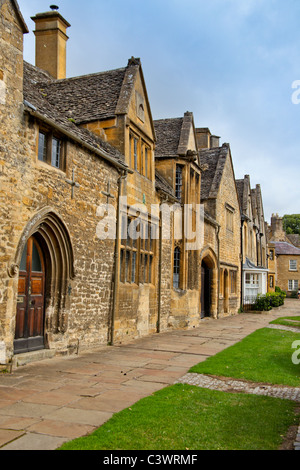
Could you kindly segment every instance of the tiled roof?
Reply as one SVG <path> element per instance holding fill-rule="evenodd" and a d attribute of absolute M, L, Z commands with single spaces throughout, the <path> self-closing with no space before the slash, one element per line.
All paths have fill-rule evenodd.
<path fill-rule="evenodd" d="M 288 234 L 287 237 L 294 246 L 299 247 L 300 245 L 300 235 L 298 234 Z"/>
<path fill-rule="evenodd" d="M 236 179 L 236 184 L 239 201 L 241 209 L 242 211 L 243 209 L 243 205 L 244 187 L 244 179 L 238 179 L 237 181 Z"/>
<path fill-rule="evenodd" d="M 84 122 L 92 121 L 104 118 L 109 118 L 114 116 L 125 74 L 125 68 L 113 71 L 60 80 L 48 83 L 44 85 L 43 89 L 49 103 L 56 106 L 59 111 L 71 118 L 78 124 Z"/>
<path fill-rule="evenodd" d="M 300 249 L 286 242 L 274 242 L 275 246 L 276 255 L 299 255 L 300 257 Z"/>
<path fill-rule="evenodd" d="M 41 116 L 52 121 L 66 131 L 72 134 L 83 143 L 89 144 L 97 150 L 102 150 L 114 158 L 116 162 L 124 165 L 124 156 L 115 148 L 91 132 L 86 129 L 81 128 L 77 126 L 67 112 L 62 112 L 62 106 L 57 105 L 54 101 L 50 99 L 47 91 L 48 87 L 57 83 L 49 74 L 24 61 L 24 99 L 30 106 L 32 105 Z M 62 91 L 60 102 L 67 99 Z"/>
<path fill-rule="evenodd" d="M 181 133 L 183 122 L 183 118 L 172 118 L 159 120 L 154 121 L 154 127 L 156 135 L 157 142 L 156 143 L 155 158 L 166 157 L 174 157 L 178 156 L 178 149 L 180 141 Z"/>
<path fill-rule="evenodd" d="M 200 163 L 201 167 L 207 169 L 203 171 L 201 183 L 201 199 L 203 200 L 209 198 L 216 198 L 217 196 L 223 173 L 227 156 L 229 151 L 229 144 L 225 143 L 221 147 L 209 149 L 201 150 L 199 151 Z"/>

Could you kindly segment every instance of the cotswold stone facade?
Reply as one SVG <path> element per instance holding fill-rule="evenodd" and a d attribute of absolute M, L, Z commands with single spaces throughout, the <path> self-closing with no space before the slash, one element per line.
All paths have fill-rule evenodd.
<path fill-rule="evenodd" d="M 240 304 L 241 280 L 241 246 L 240 241 L 241 213 L 229 144 L 222 144 L 206 129 L 196 129 L 191 111 L 178 118 L 153 120 L 140 58 L 130 58 L 126 66 L 116 70 L 70 78 L 65 77 L 66 48 L 68 23 L 56 10 L 34 16 L 37 53 L 36 66 L 23 62 L 23 35 L 29 31 L 15 0 L 0 0 L 1 21 L 0 26 L 0 242 L 0 364 L 7 364 L 15 355 L 43 349 L 59 354 L 72 354 L 76 351 L 176 328 L 189 328 L 199 325 L 201 318 L 237 314 Z"/>
<path fill-rule="evenodd" d="M 242 266 L 242 297 L 241 304 L 247 305 L 251 305 L 259 294 L 266 294 L 267 290 L 268 274 L 267 247 L 267 237 L 265 225 L 261 188 L 258 184 L 255 189 L 251 189 L 250 179 L 249 175 L 245 175 L 244 179 L 237 180 L 236 183 L 240 200 L 241 212 L 241 244 L 243 265 Z"/>
<path fill-rule="evenodd" d="M 204 133 L 202 128 L 197 130 L 199 142 L 203 149 L 199 151 L 200 161 L 204 170 L 202 181 L 201 200 L 207 213 L 217 224 L 217 243 L 212 243 L 210 248 L 217 263 L 219 274 L 219 284 L 217 285 L 218 313 L 219 316 L 235 313 L 239 310 L 240 302 L 241 280 L 240 273 L 240 209 L 230 148 L 229 144 L 223 144 L 223 147 L 216 146 L 205 148 L 201 141 Z M 217 244 L 217 248 L 213 248 Z"/>
<path fill-rule="evenodd" d="M 298 236 L 287 235 L 283 226 L 283 218 L 278 216 L 278 214 L 273 214 L 271 218 L 271 223 L 267 228 L 269 244 L 268 245 L 269 270 L 268 287 L 269 291 L 274 291 L 276 286 L 286 292 L 288 297 L 296 295 L 300 286 L 300 250 L 298 246 Z"/>

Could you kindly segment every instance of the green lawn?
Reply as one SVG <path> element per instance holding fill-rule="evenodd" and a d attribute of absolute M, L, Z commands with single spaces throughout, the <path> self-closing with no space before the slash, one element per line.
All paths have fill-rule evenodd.
<path fill-rule="evenodd" d="M 299 328 L 300 330 L 300 317 L 298 316 L 286 316 L 288 317 L 283 317 L 270 322 L 272 324 L 278 324 L 287 326 L 291 326 L 295 328 Z"/>
<path fill-rule="evenodd" d="M 214 450 L 265 450 L 278 449 L 290 426 L 299 424 L 299 416 L 295 415 L 296 403 L 288 400 L 253 395 L 221 392 L 179 384 L 164 389 L 140 401 L 131 407 L 118 413 L 91 435 L 65 444 L 61 449 L 66 450 Z M 193 372 L 247 379 L 254 381 L 295 386 L 300 386 L 300 366 L 292 364 L 292 343 L 300 338 L 298 334 L 265 328 L 257 331 L 235 345 L 192 368 Z"/>
<path fill-rule="evenodd" d="M 272 384 L 280 384 L 298 387 L 300 386 L 300 366 L 292 363 L 292 355 L 295 351 L 292 347 L 293 342 L 300 339 L 299 334 L 287 331 L 264 328 L 255 332 L 236 344 L 221 352 L 201 363 L 191 368 L 189 372 L 214 375 L 244 379 L 256 382 L 264 382 Z"/>
<path fill-rule="evenodd" d="M 140 401 L 128 409 L 116 414 L 106 423 L 91 435 L 63 445 L 62 450 L 216 450 L 277 450 L 282 441 L 282 437 L 290 426 L 297 423 L 294 411 L 296 404 L 290 401 L 274 398 L 240 394 L 233 394 L 209 390 L 192 386 L 178 384 L 164 389 Z"/>

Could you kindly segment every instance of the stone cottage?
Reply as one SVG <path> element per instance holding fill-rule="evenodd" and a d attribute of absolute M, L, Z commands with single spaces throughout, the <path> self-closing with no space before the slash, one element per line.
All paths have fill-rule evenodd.
<path fill-rule="evenodd" d="M 298 237 L 292 237 L 286 234 L 283 225 L 283 218 L 277 214 L 273 214 L 271 218 L 271 223 L 268 227 L 268 251 L 270 272 L 269 273 L 269 291 L 275 290 L 275 285 L 286 292 L 288 296 L 294 295 L 300 287 L 300 249 L 291 242 L 293 239 L 297 245 Z"/>
<path fill-rule="evenodd" d="M 205 208 L 205 212 L 216 225 L 216 246 L 214 250 L 219 273 L 219 283 L 214 287 L 217 291 L 218 315 L 226 315 L 236 313 L 240 307 L 241 275 L 241 267 L 240 254 L 241 250 L 240 225 L 240 211 L 239 200 L 235 180 L 234 168 L 229 144 L 225 143 L 219 147 L 219 138 L 211 135 L 208 128 L 197 128 L 197 132 L 200 161 L 203 171 L 201 189 L 201 201 Z"/>
<path fill-rule="evenodd" d="M 6 364 L 17 354 L 39 351 L 51 354 L 71 354 L 76 351 L 176 328 L 197 326 L 203 317 L 236 314 L 240 305 L 241 263 L 240 208 L 229 144 L 219 145 L 219 137 L 211 135 L 208 129 L 195 127 L 193 113 L 187 112 L 180 118 L 153 120 L 141 60 L 132 56 L 123 68 L 78 77 L 66 78 L 66 52 L 69 23 L 56 9 L 35 15 L 36 65 L 29 64 L 23 60 L 23 37 L 28 31 L 16 0 L 0 0 L 0 280 L 0 363 Z M 261 218 L 259 192 L 252 197 L 256 200 L 256 217 Z M 258 251 L 263 259 L 263 246 Z"/>
<path fill-rule="evenodd" d="M 251 189 L 250 179 L 249 175 L 245 175 L 244 178 L 236 181 L 239 196 L 241 211 L 241 245 L 242 251 L 241 253 L 243 262 L 242 269 L 242 292 L 241 305 L 247 306 L 253 304 L 258 294 L 265 294 L 267 291 L 268 271 L 267 260 L 267 237 L 266 233 L 262 197 L 260 186 L 258 184 L 255 189 Z"/>

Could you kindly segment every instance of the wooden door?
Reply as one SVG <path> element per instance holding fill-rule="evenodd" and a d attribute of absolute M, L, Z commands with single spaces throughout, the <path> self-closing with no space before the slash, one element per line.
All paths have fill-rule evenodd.
<path fill-rule="evenodd" d="M 14 346 L 15 353 L 27 352 L 42 349 L 44 348 L 44 306 L 45 300 L 44 296 L 45 292 L 45 266 L 42 252 L 40 246 L 32 236 L 28 242 L 24 250 L 20 266 L 18 289 L 16 328 Z"/>

